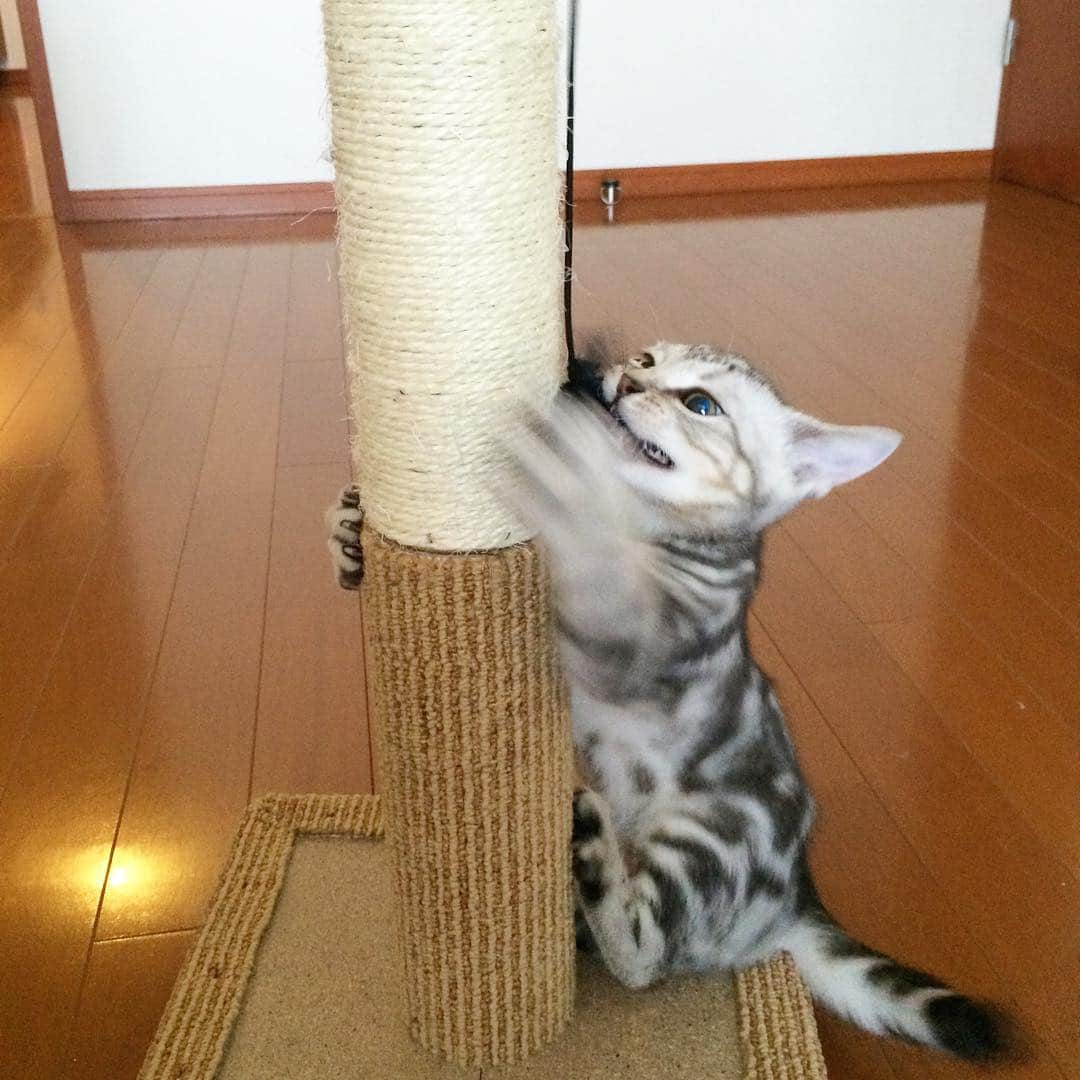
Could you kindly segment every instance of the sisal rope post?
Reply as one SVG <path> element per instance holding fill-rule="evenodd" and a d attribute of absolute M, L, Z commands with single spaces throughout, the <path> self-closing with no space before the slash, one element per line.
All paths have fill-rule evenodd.
<path fill-rule="evenodd" d="M 373 707 L 396 871 L 401 945 L 412 1033 L 422 1045 L 461 1065 L 517 1062 L 559 1033 L 572 1010 L 574 959 L 569 858 L 571 753 L 567 709 L 559 683 L 543 566 L 519 525 L 492 496 L 498 440 L 518 422 L 521 399 L 542 403 L 555 395 L 566 363 L 561 335 L 562 234 L 556 75 L 558 27 L 553 0 L 323 0 L 339 220 L 339 254 L 348 346 L 354 465 L 366 514 L 363 598 Z"/>

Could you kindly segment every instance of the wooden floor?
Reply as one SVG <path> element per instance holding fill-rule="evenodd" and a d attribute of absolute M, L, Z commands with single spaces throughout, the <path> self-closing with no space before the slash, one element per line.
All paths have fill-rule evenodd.
<path fill-rule="evenodd" d="M 178 966 L 200 922 L 236 822 L 248 799 L 265 791 L 367 791 L 371 783 L 355 598 L 333 587 L 321 536 L 321 509 L 348 475 L 341 347 L 330 219 L 60 228 L 22 207 L 0 222 L 0 1076 L 29 1080 L 133 1078 Z M 907 440 L 883 469 L 794 517 L 772 535 L 753 630 L 764 664 L 775 676 L 822 811 L 813 858 L 827 901 L 864 938 L 1015 1009 L 1031 1031 L 1031 1060 L 1001 1077 L 1080 1077 L 1080 208 L 1008 187 L 972 184 L 626 204 L 615 227 L 584 221 L 577 232 L 578 327 L 615 326 L 631 344 L 664 337 L 734 344 L 770 369 L 793 401 L 834 420 L 893 424 Z M 822 1017 L 831 1075 L 844 1080 L 964 1078 L 975 1072 L 895 1043 L 879 1042 Z"/>

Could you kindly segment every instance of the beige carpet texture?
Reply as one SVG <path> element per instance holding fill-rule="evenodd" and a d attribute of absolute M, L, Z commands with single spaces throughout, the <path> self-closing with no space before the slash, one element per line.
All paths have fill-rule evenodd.
<path fill-rule="evenodd" d="M 482 554 L 449 554 L 410 551 L 365 528 L 363 599 L 365 644 L 389 842 L 393 852 L 406 1001 L 414 1038 L 462 1066 L 518 1062 L 555 1037 L 569 1021 L 574 995 L 574 953 L 570 867 L 572 743 L 547 600 L 547 577 L 537 550 L 528 543 Z"/>
<path fill-rule="evenodd" d="M 402 965 L 395 927 L 398 915 L 392 855 L 384 842 L 381 804 L 376 796 L 267 796 L 249 807 L 204 927 L 182 970 L 140 1075 L 141 1080 L 508 1080 L 520 1077 L 568 1080 L 615 1080 L 674 1076 L 686 1080 L 816 1080 L 826 1075 L 810 1001 L 786 956 L 737 975 L 675 980 L 648 991 L 626 992 L 591 960 L 580 960 L 573 1022 L 555 1042 L 522 1063 L 463 1068 L 437 1058 L 410 1039 Z"/>

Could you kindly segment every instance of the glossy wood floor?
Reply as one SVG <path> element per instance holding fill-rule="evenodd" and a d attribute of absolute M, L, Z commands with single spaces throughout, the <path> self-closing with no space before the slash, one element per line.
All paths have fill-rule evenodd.
<path fill-rule="evenodd" d="M 371 783 L 355 599 L 332 586 L 321 536 L 320 511 L 347 476 L 341 349 L 329 219 L 59 228 L 24 211 L 0 223 L 0 1076 L 29 1080 L 133 1077 L 179 964 L 201 919 L 241 810 L 264 791 L 367 791 Z M 775 675 L 822 811 L 813 858 L 828 902 L 864 938 L 1015 1009 L 1031 1031 L 1031 1059 L 1001 1077 L 1080 1077 L 1080 313 L 1080 209 L 1012 187 L 968 185 L 749 196 L 624 206 L 617 225 L 582 223 L 577 233 L 578 327 L 616 326 L 632 344 L 663 337 L 728 342 L 758 358 L 797 403 L 835 420 L 891 423 L 908 438 L 883 469 L 794 517 L 772 536 L 753 632 L 766 667 Z M 964 1078 L 975 1072 L 901 1045 L 876 1041 L 823 1016 L 822 1029 L 833 1076 L 845 1080 Z"/>

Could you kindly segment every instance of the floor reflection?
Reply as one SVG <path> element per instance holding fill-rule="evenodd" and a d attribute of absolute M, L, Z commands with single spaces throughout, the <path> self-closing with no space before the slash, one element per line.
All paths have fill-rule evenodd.
<path fill-rule="evenodd" d="M 32 100 L 27 96 L 0 93 L 0 161 L 4 167 L 0 171 L 0 218 L 47 216 L 51 211 L 40 140 Z"/>

